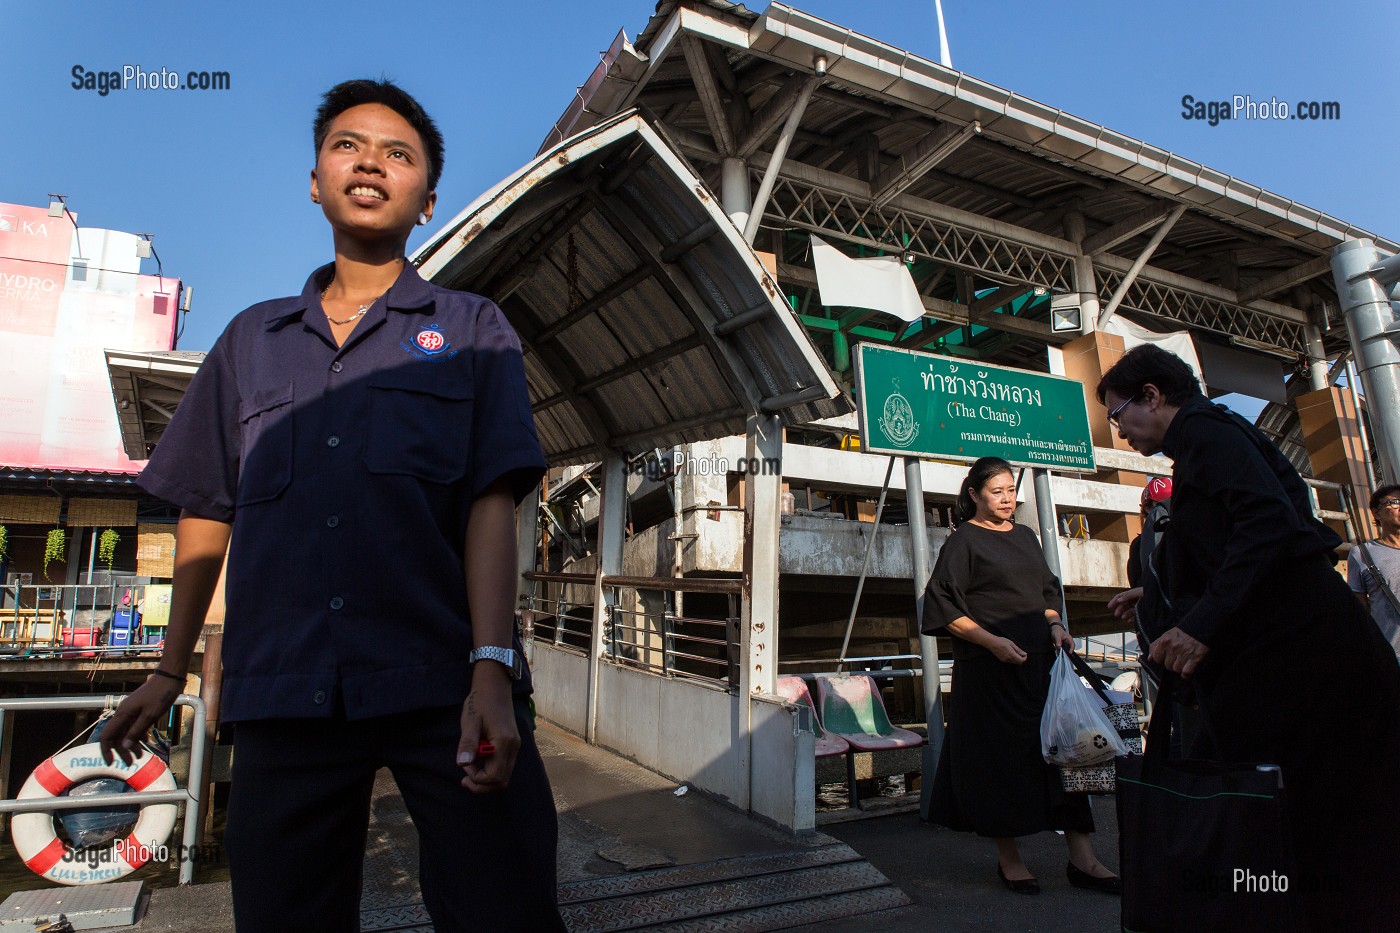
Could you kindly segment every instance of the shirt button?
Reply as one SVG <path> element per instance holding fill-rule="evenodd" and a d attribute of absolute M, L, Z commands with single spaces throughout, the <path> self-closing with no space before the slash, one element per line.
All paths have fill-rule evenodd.
<path fill-rule="evenodd" d="M 331 599 L 330 604 L 330 608 L 334 610 L 338 610 L 342 608 L 344 604 L 343 598 L 337 596 Z"/>
<path fill-rule="evenodd" d="M 326 699 L 326 695 L 324 691 L 317 691 L 313 697 L 314 703 L 319 705 L 324 703 Z"/>
<path fill-rule="evenodd" d="M 326 525 L 331 528 L 337 527 L 340 521 L 339 517 L 336 515 L 330 515 L 326 521 Z"/>
<path fill-rule="evenodd" d="M 331 370 L 336 373 L 341 372 L 343 368 L 343 364 L 339 361 L 335 361 L 331 366 Z"/>
<path fill-rule="evenodd" d="M 338 436 L 332 435 L 326 441 L 328 447 L 333 448 L 339 447 L 340 439 Z"/>

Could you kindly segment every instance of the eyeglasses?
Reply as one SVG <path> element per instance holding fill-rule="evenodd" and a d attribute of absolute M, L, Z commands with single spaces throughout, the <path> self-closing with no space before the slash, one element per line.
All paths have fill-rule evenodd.
<path fill-rule="evenodd" d="M 1107 422 L 1115 429 L 1119 427 L 1119 417 L 1124 410 L 1130 405 L 1139 399 L 1135 397 L 1127 400 L 1107 413 Z"/>
<path fill-rule="evenodd" d="M 1400 507 L 1400 499 L 1393 498 L 1383 500 L 1377 504 L 1377 508 L 1395 508 Z"/>

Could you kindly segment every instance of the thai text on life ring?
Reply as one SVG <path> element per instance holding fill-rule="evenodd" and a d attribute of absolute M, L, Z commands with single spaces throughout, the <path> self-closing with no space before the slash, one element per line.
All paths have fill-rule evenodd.
<path fill-rule="evenodd" d="M 95 884 L 123 877 L 144 865 L 172 832 L 178 813 L 177 804 L 143 805 L 132 833 L 105 846 L 76 850 L 58 837 L 51 812 L 19 813 L 12 818 L 11 832 L 16 851 L 26 866 L 44 878 L 65 885 Z M 81 782 L 105 776 L 123 780 L 135 791 L 176 790 L 176 784 L 164 760 L 145 751 L 128 766 L 117 756 L 110 765 L 103 761 L 100 744 L 93 743 L 61 751 L 35 768 L 16 799 L 56 798 Z"/>

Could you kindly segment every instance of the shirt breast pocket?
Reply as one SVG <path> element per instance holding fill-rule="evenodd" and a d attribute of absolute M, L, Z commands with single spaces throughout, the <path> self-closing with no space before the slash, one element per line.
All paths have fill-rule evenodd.
<path fill-rule="evenodd" d="M 294 435 L 293 426 L 294 386 L 287 385 L 256 392 L 240 407 L 241 457 L 236 506 L 243 506 L 271 500 L 280 496 L 289 484 L 292 476 Z"/>
<path fill-rule="evenodd" d="M 369 435 L 365 450 L 366 466 L 372 473 L 409 475 L 433 483 L 449 483 L 462 479 L 470 465 L 470 437 L 472 429 L 474 392 L 470 373 L 438 364 L 421 364 L 378 374 L 370 384 L 370 410 Z"/>

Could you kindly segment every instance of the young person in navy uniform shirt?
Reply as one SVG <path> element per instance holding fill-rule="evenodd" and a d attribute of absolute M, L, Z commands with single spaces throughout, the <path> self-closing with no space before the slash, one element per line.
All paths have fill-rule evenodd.
<path fill-rule="evenodd" d="M 441 134 L 415 100 L 388 82 L 350 81 L 328 91 L 316 116 L 311 196 L 331 224 L 336 261 L 313 272 L 301 294 L 256 305 L 237 316 L 213 347 L 138 482 L 180 507 L 171 620 L 162 661 L 150 679 L 123 702 L 103 734 L 104 753 L 125 758 L 176 697 L 228 549 L 222 719 L 238 725 L 227 833 L 237 931 L 358 931 L 361 872 L 375 770 L 390 767 L 420 836 L 420 882 L 436 930 L 564 930 L 555 901 L 556 820 L 552 797 L 527 716 L 528 681 L 514 630 L 515 507 L 546 466 L 535 434 L 518 339 L 497 307 L 482 297 L 429 285 L 404 261 L 407 236 L 432 216 L 443 151 Z"/>

